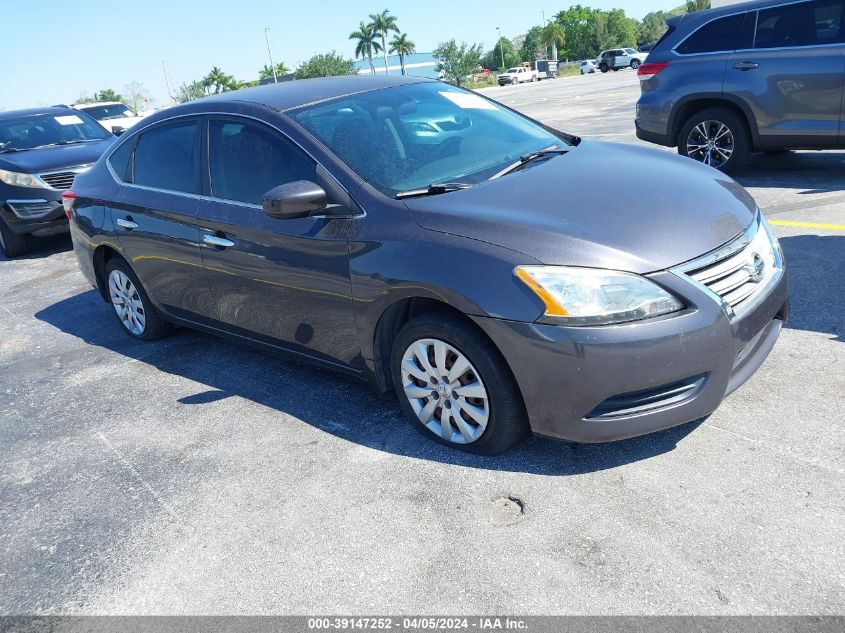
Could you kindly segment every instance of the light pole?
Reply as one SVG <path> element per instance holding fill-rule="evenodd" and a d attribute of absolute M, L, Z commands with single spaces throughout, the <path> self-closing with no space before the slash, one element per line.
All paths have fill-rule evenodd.
<path fill-rule="evenodd" d="M 269 32 L 269 26 L 265 30 L 265 38 L 267 46 L 268 53 L 269 59 L 274 81 L 274 83 L 278 83 L 275 64 L 274 65 L 271 51 L 269 41 L 268 30 Z"/>
<path fill-rule="evenodd" d="M 171 90 L 169 79 L 167 73 L 165 64 L 165 60 L 162 60 L 161 64 L 167 88 L 168 95 L 171 101 L 174 101 L 174 96 Z"/>
<path fill-rule="evenodd" d="M 502 70 L 505 70 L 504 58 L 501 33 L 500 27 L 496 27 L 499 39 L 498 40 L 498 44 L 500 49 L 501 57 L 501 66 Z"/>

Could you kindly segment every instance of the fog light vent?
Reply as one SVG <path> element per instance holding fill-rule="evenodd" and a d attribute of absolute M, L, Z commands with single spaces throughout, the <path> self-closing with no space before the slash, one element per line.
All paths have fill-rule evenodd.
<path fill-rule="evenodd" d="M 646 390 L 613 396 L 604 401 L 587 415 L 587 419 L 605 419 L 640 414 L 679 403 L 689 399 L 696 395 L 704 385 L 707 378 L 706 373 L 677 382 Z"/>

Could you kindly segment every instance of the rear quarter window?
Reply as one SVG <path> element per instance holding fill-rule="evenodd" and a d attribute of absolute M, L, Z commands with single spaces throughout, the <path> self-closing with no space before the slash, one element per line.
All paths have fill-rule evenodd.
<path fill-rule="evenodd" d="M 748 14 L 743 13 L 716 19 L 706 24 L 693 33 L 675 48 L 677 52 L 684 55 L 717 52 L 727 52 L 750 47 L 751 41 L 743 42 L 741 37 L 742 27 Z"/>
<path fill-rule="evenodd" d="M 126 182 L 130 181 L 129 165 L 134 147 L 134 138 L 120 145 L 109 157 L 108 162 L 117 178 L 122 181 Z"/>

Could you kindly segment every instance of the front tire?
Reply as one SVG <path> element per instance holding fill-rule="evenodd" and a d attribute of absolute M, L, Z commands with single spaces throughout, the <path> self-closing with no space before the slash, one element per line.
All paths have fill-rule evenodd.
<path fill-rule="evenodd" d="M 494 455 L 505 451 L 524 437 L 528 430 L 527 418 L 521 397 L 510 371 L 498 350 L 478 331 L 470 325 L 445 314 L 434 313 L 422 315 L 408 322 L 397 335 L 391 357 L 391 372 L 396 392 L 403 409 L 424 435 L 442 444 L 467 452 L 485 455 Z"/>
<path fill-rule="evenodd" d="M 519 83 L 519 82 L 518 78 L 513 78 L 511 81 L 511 85 L 518 85 Z"/>
<path fill-rule="evenodd" d="M 26 235 L 19 235 L 11 231 L 4 220 L 0 217 L 0 247 L 6 257 L 11 258 L 20 256 L 29 251 L 29 243 Z"/>
<path fill-rule="evenodd" d="M 173 326 L 162 319 L 134 272 L 124 260 L 114 256 L 106 265 L 104 273 L 107 294 L 115 315 L 124 332 L 134 338 L 150 341 L 162 338 L 172 331 Z"/>
<path fill-rule="evenodd" d="M 600 71 L 604 74 L 608 72 L 609 71 L 609 67 L 607 63 L 601 63 L 599 67 Z"/>
<path fill-rule="evenodd" d="M 731 173 L 744 164 L 750 153 L 751 146 L 747 124 L 738 114 L 726 108 L 708 108 L 691 116 L 682 127 L 678 136 L 678 153 L 713 167 L 725 173 Z"/>

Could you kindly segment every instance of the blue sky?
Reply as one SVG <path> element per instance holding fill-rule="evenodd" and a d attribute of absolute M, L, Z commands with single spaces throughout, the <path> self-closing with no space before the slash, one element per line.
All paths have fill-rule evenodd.
<path fill-rule="evenodd" d="M 348 36 L 368 14 L 389 8 L 421 53 L 431 51 L 439 42 L 450 38 L 483 43 L 487 49 L 495 43 L 497 25 L 504 36 L 513 37 L 540 23 L 542 10 L 548 17 L 576 2 L 555 3 L 549 0 L 519 0 L 512 2 L 461 0 L 325 0 L 308 2 L 284 0 L 128 0 L 88 0 L 70 3 L 65 0 L 40 0 L 36 5 L 26 0 L 2 0 L 3 43 L 6 56 L 0 67 L 0 110 L 72 102 L 83 92 L 92 93 L 107 86 L 121 92 L 131 80 L 140 81 L 159 106 L 168 101 L 161 61 L 165 60 L 171 85 L 200 78 L 215 64 L 241 80 L 254 79 L 267 58 L 264 29 L 269 26 L 273 58 L 291 67 L 315 53 L 334 49 L 351 57 L 354 50 Z M 582 4 L 600 8 L 622 6 L 630 16 L 638 18 L 653 10 L 671 8 L 681 0 L 583 0 Z"/>

